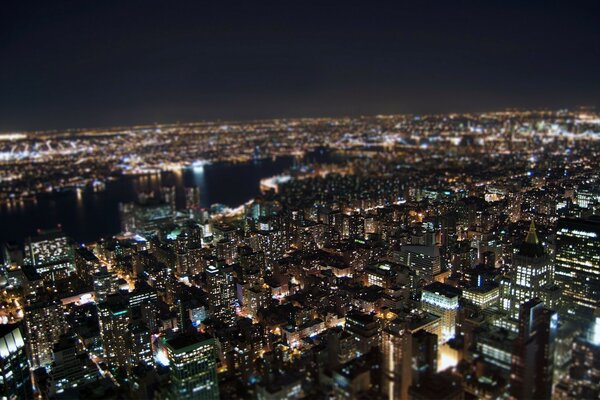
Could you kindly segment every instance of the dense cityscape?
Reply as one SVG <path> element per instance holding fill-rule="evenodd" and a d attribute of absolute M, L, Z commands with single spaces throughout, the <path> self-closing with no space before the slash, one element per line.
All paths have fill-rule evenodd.
<path fill-rule="evenodd" d="M 164 124 L 103 129 L 59 130 L 0 134 L 0 216 L 37 204 L 40 198 L 101 193 L 124 176 L 154 182 L 137 188 L 134 201 L 118 200 L 119 231 L 85 242 L 61 226 L 35 226 L 27 236 L 13 237 L 1 245 L 0 299 L 0 397 L 10 399 L 412 399 L 600 399 L 600 115 L 592 108 L 550 111 L 516 110 L 482 113 L 378 116 Z M 164 184 L 190 170 L 200 173 L 213 164 L 250 166 L 291 156 L 290 166 L 257 182 L 259 195 L 240 204 L 203 204 L 200 186 Z M 234 193 L 239 189 L 225 179 L 219 185 Z"/>

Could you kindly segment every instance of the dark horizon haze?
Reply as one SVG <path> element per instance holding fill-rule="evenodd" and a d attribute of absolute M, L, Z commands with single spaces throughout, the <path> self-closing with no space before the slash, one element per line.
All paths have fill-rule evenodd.
<path fill-rule="evenodd" d="M 559 108 L 583 106 L 600 107 L 600 4 L 591 1 L 389 2 L 215 2 L 119 1 L 12 2 L 5 4 L 0 19 L 0 132 L 215 120 L 246 120 L 293 117 L 318 117 L 410 113 L 489 111 L 510 108 Z"/>

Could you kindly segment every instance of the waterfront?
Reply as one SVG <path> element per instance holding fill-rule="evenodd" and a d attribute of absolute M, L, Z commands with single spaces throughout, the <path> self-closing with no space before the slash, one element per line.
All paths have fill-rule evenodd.
<path fill-rule="evenodd" d="M 188 168 L 178 172 L 165 172 L 159 175 L 123 176 L 106 183 L 106 190 L 95 193 L 90 187 L 80 192 L 71 191 L 58 195 L 41 196 L 34 202 L 26 202 L 12 206 L 2 205 L 0 209 L 0 242 L 11 241 L 22 242 L 27 236 L 35 234 L 36 230 L 52 228 L 60 224 L 65 232 L 79 242 L 93 241 L 101 237 L 118 233 L 120 229 L 118 203 L 133 201 L 136 197 L 136 192 L 150 191 L 163 186 L 175 186 L 177 191 L 177 205 L 181 208 L 184 204 L 184 188 L 195 186 L 200 189 L 200 205 L 205 208 L 217 202 L 232 207 L 240 205 L 259 194 L 259 183 L 261 179 L 278 174 L 292 167 L 295 159 L 289 156 L 244 163 L 217 163 L 205 165 L 199 168 Z"/>

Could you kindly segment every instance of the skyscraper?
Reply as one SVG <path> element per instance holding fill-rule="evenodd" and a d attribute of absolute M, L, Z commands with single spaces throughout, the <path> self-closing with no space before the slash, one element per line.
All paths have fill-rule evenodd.
<path fill-rule="evenodd" d="M 118 288 L 116 275 L 112 272 L 109 272 L 106 267 L 101 267 L 99 271 L 93 274 L 92 279 L 95 295 L 96 302 L 100 303 L 104 302 L 109 294 L 116 292 Z"/>
<path fill-rule="evenodd" d="M 554 311 L 547 309 L 539 299 L 531 299 L 521 305 L 519 316 L 519 333 L 514 343 L 510 379 L 511 395 L 520 400 L 542 400 L 551 398 L 554 361 L 554 349 L 557 327 L 557 315 Z"/>
<path fill-rule="evenodd" d="M 32 266 L 42 277 L 47 283 L 52 283 L 58 279 L 64 278 L 75 273 L 75 265 L 73 249 L 68 239 L 59 228 L 55 230 L 43 231 L 36 237 L 29 237 L 25 245 L 25 264 Z"/>
<path fill-rule="evenodd" d="M 216 366 L 216 344 L 214 338 L 194 332 L 186 332 L 168 340 L 163 339 L 163 346 L 165 347 L 169 364 L 171 379 L 170 399 L 191 399 L 206 400 L 219 399 L 219 393 Z"/>
<path fill-rule="evenodd" d="M 441 318 L 441 337 L 437 338 L 440 345 L 455 337 L 456 328 L 456 317 L 459 306 L 459 300 L 461 293 L 460 289 L 455 288 L 449 285 L 437 282 L 424 286 L 421 299 L 421 308 L 425 311 L 438 316 Z"/>
<path fill-rule="evenodd" d="M 382 385 L 382 391 L 387 399 L 408 399 L 409 386 L 419 384 L 421 380 L 433 374 L 437 370 L 438 347 L 438 335 L 431 331 L 439 333 L 440 329 L 439 324 L 440 318 L 428 313 L 414 314 L 410 313 L 388 322 L 386 327 L 382 330 L 380 346 L 382 354 L 381 370 L 383 374 Z"/>
<path fill-rule="evenodd" d="M 556 235 L 556 242 L 555 271 L 557 284 L 561 287 L 563 292 L 561 308 L 561 314 L 568 318 L 586 322 L 593 321 L 594 312 L 596 308 L 600 307 L 600 218 L 594 217 L 587 219 L 561 219 L 558 223 Z"/>
<path fill-rule="evenodd" d="M 129 333 L 128 326 L 130 322 L 130 316 L 127 299 L 118 294 L 108 296 L 106 302 L 98 304 L 98 316 L 103 349 L 105 358 L 108 363 L 115 367 L 125 367 L 128 365 L 130 349 L 129 346 Z"/>
<path fill-rule="evenodd" d="M 512 265 L 510 271 L 510 278 L 508 290 L 503 290 L 502 306 L 513 320 L 518 318 L 520 305 L 526 301 L 535 298 L 540 298 L 547 301 L 547 293 L 550 293 L 553 283 L 553 270 L 550 258 L 539 239 L 535 229 L 535 225 L 532 221 L 525 239 L 516 250 L 513 256 Z M 550 307 L 554 304 L 548 304 Z"/>
<path fill-rule="evenodd" d="M 23 333 L 19 324 L 7 324 L 5 325 L 0 325 L 0 398 L 17 399 L 21 399 L 26 400 L 33 399 L 31 376 L 29 371 Z"/>
<path fill-rule="evenodd" d="M 210 311 L 214 318 L 226 325 L 232 326 L 235 320 L 235 304 L 236 294 L 232 267 L 220 263 L 216 265 L 209 265 L 206 270 L 207 276 L 207 283 Z"/>
<path fill-rule="evenodd" d="M 58 391 L 78 386 L 97 379 L 98 375 L 98 370 L 95 364 L 91 360 L 86 352 L 79 352 L 77 336 L 72 332 L 68 332 L 61 336 L 53 349 L 53 358 L 54 362 L 52 366 L 51 375 L 54 387 L 53 389 Z"/>
<path fill-rule="evenodd" d="M 43 297 L 30 304 L 25 307 L 25 323 L 31 362 L 34 368 L 52 363 L 53 345 L 58 342 L 60 337 L 65 331 L 66 327 L 62 303 L 57 299 Z"/>

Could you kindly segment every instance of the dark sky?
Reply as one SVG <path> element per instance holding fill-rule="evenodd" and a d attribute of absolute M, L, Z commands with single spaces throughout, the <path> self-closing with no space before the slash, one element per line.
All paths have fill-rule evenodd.
<path fill-rule="evenodd" d="M 120 124 L 185 121 L 213 119 L 246 119 L 291 116 L 327 116 L 407 112 L 482 111 L 512 107 L 542 107 L 557 108 L 600 104 L 600 1 L 439 1 L 317 1 L 281 0 L 277 2 L 245 1 L 175 1 L 48 0 L 41 2 L 10 0 L 0 5 L 0 131 L 57 128 L 105 126 Z"/>

